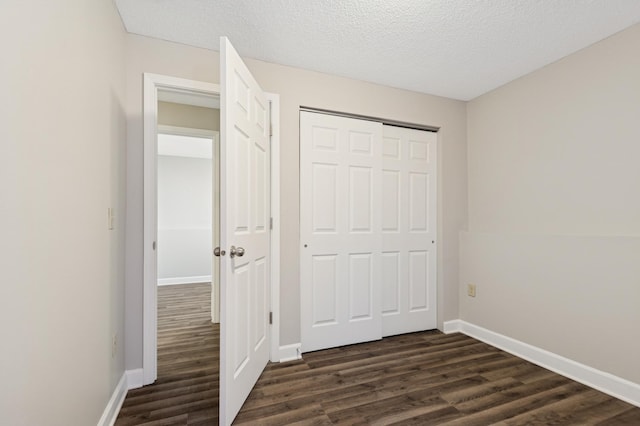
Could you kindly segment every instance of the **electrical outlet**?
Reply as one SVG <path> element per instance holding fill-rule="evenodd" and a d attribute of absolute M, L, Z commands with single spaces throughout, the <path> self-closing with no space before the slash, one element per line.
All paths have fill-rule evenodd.
<path fill-rule="evenodd" d="M 117 351 L 117 334 L 113 334 L 112 337 L 112 350 L 111 354 L 112 358 L 115 358 Z"/>
<path fill-rule="evenodd" d="M 476 285 L 474 284 L 468 284 L 467 292 L 469 297 L 476 297 Z"/>

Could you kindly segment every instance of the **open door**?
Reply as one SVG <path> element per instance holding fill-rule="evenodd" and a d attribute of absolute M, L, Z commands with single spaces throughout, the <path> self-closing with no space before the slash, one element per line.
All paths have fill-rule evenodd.
<path fill-rule="evenodd" d="M 265 95 L 226 37 L 220 39 L 221 87 L 221 149 L 220 176 L 221 180 L 220 255 L 221 288 L 220 363 L 220 425 L 230 425 L 262 372 L 269 358 L 270 242 L 269 228 L 270 197 L 269 106 Z"/>

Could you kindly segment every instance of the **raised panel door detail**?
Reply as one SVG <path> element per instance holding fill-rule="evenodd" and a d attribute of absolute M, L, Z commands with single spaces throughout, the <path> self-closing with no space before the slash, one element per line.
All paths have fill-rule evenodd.
<path fill-rule="evenodd" d="M 301 340 L 303 352 L 379 339 L 381 335 L 381 245 L 382 139 L 382 125 L 378 123 L 305 111 L 300 111 L 300 262 Z"/>
<path fill-rule="evenodd" d="M 413 140 L 409 140 L 409 158 L 412 160 L 424 161 L 429 162 L 429 151 L 428 142 L 424 141 Z"/>
<path fill-rule="evenodd" d="M 256 259 L 254 263 L 255 273 L 254 291 L 252 292 L 254 296 L 255 316 L 253 319 L 255 323 L 254 328 L 255 332 L 254 341 L 254 351 L 257 351 L 261 345 L 265 343 L 267 338 L 267 321 L 266 321 L 268 309 L 267 290 L 267 281 L 268 283 L 267 270 L 268 270 L 266 260 L 264 257 Z"/>
<path fill-rule="evenodd" d="M 269 360 L 268 306 L 270 291 L 270 235 L 268 230 L 270 175 L 269 103 L 266 96 L 227 39 L 222 36 L 220 44 L 220 107 L 221 111 L 220 136 L 220 181 L 225 183 L 220 189 L 220 246 L 228 250 L 232 245 L 246 249 L 243 257 L 232 258 L 227 256 L 220 259 L 220 383 L 219 424 L 230 425 Z"/>
<path fill-rule="evenodd" d="M 235 88 L 235 103 L 243 112 L 245 119 L 249 119 L 249 105 L 250 93 L 249 86 L 247 83 L 239 73 L 235 72 L 234 74 Z"/>
<path fill-rule="evenodd" d="M 325 151 L 337 151 L 338 143 L 338 134 L 337 129 L 324 127 L 314 126 L 312 130 L 312 145 L 314 150 Z"/>
<path fill-rule="evenodd" d="M 400 172 L 395 170 L 382 170 L 382 199 L 384 200 L 382 204 L 382 230 L 386 232 L 399 232 L 400 202 Z"/>
<path fill-rule="evenodd" d="M 436 293 L 435 269 L 436 231 L 436 160 L 437 137 L 435 133 L 391 126 L 383 126 L 382 187 L 383 192 L 382 215 L 383 253 L 381 260 L 383 269 L 383 336 L 387 336 L 435 328 L 437 324 L 437 315 L 434 301 Z"/>
<path fill-rule="evenodd" d="M 382 262 L 382 311 L 383 315 L 395 314 L 399 313 L 399 272 L 400 274 L 399 263 L 400 259 L 399 252 L 383 252 L 381 256 Z"/>
<path fill-rule="evenodd" d="M 260 129 L 262 134 L 267 134 L 267 110 L 265 106 L 260 102 L 259 98 L 255 97 L 253 103 L 254 107 L 255 125 Z"/>
<path fill-rule="evenodd" d="M 424 232 L 428 231 L 428 223 L 429 219 L 428 214 L 428 182 L 429 176 L 425 173 L 417 173 L 409 173 L 409 230 L 413 232 Z"/>
<path fill-rule="evenodd" d="M 383 139 L 382 152 L 383 156 L 395 159 L 400 159 L 400 139 L 398 138 L 384 137 Z"/>
<path fill-rule="evenodd" d="M 337 255 L 334 254 L 330 255 L 317 255 L 312 257 L 312 275 L 311 279 L 313 300 L 313 326 L 319 326 L 337 323 Z"/>
<path fill-rule="evenodd" d="M 256 188 L 254 193 L 255 201 L 254 210 L 255 214 L 254 223 L 256 232 L 266 232 L 267 209 L 267 190 L 266 186 L 268 181 L 268 177 L 266 174 L 267 166 L 266 162 L 267 162 L 266 154 L 260 145 L 256 143 L 254 147 L 255 163 L 254 183 Z"/>
<path fill-rule="evenodd" d="M 350 309 L 349 320 L 355 320 L 370 319 L 372 315 L 371 308 L 371 304 L 372 278 L 371 274 L 372 262 L 372 253 L 349 254 L 349 303 Z"/>
<path fill-rule="evenodd" d="M 427 251 L 413 251 L 409 253 L 409 312 L 428 309 L 428 270 L 429 266 L 428 261 L 428 255 Z"/>
<path fill-rule="evenodd" d="M 349 134 L 349 150 L 351 153 L 358 154 L 371 155 L 373 142 L 371 134 L 351 131 Z"/>
<path fill-rule="evenodd" d="M 241 374 L 244 367 L 249 362 L 250 352 L 249 350 L 250 346 L 249 338 L 250 340 L 250 308 L 251 304 L 250 295 L 250 271 L 248 263 L 239 267 L 235 268 L 234 273 L 236 276 L 236 282 L 232 291 L 234 295 L 234 305 L 240 308 L 235 310 L 234 315 L 233 314 L 236 334 L 245 338 L 237 339 L 233 357 L 234 373 L 234 378 Z"/>
<path fill-rule="evenodd" d="M 267 228 L 267 211 L 266 211 L 268 203 L 267 196 L 267 190 L 266 186 L 269 178 L 267 175 L 267 155 L 259 144 L 256 143 L 254 147 L 255 162 L 254 183 L 255 190 L 253 191 L 255 203 L 254 208 L 255 214 L 254 223 L 256 232 L 266 232 Z"/>
<path fill-rule="evenodd" d="M 371 232 L 372 212 L 372 169 L 367 167 L 352 167 L 349 168 L 349 221 L 350 225 L 349 228 L 351 232 Z"/>
<path fill-rule="evenodd" d="M 312 229 L 314 233 L 334 233 L 338 230 L 336 229 L 337 213 L 336 208 L 337 198 L 337 166 L 332 164 L 312 164 L 312 183 L 313 187 L 312 200 Z"/>
<path fill-rule="evenodd" d="M 250 188 L 250 178 L 251 174 L 249 165 L 250 159 L 250 140 L 248 136 L 239 129 L 235 127 L 234 132 L 234 146 L 236 151 L 235 176 L 235 183 L 236 187 L 235 196 L 236 203 L 235 210 L 235 234 L 246 234 L 249 230 Z"/>

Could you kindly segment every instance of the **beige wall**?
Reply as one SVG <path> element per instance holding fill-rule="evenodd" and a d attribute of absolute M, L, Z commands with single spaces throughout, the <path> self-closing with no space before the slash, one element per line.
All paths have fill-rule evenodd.
<path fill-rule="evenodd" d="M 466 104 L 461 102 L 253 60 L 246 60 L 247 64 L 265 90 L 280 95 L 281 131 L 281 220 L 283 224 L 281 235 L 281 345 L 300 342 L 299 284 L 299 109 L 300 105 L 381 117 L 441 127 L 439 135 L 439 254 L 438 287 L 439 321 L 458 318 L 458 231 L 466 227 Z M 127 244 L 127 368 L 139 368 L 142 363 L 142 194 L 142 123 L 141 119 L 142 73 L 149 72 L 215 83 L 219 83 L 218 52 L 210 51 L 134 35 L 127 35 L 127 104 L 128 126 L 127 170 L 128 182 L 127 209 L 127 233 L 130 237 Z"/>
<path fill-rule="evenodd" d="M 167 102 L 158 102 L 158 123 L 164 125 L 189 128 L 211 130 L 216 131 L 220 131 L 220 113 L 219 109 L 215 109 L 190 105 Z"/>
<path fill-rule="evenodd" d="M 640 158 L 640 56 L 640 24 L 621 33 L 471 101 L 468 105 L 469 232 L 461 234 L 460 318 L 633 381 L 640 384 L 640 340 L 637 329 L 640 319 L 640 168 L 637 163 Z M 478 287 L 477 298 L 466 297 L 466 283 L 475 283 Z"/>
<path fill-rule="evenodd" d="M 8 425 L 96 425 L 124 369 L 124 271 L 125 117 L 123 112 L 125 35 L 120 18 L 111 0 L 92 1 L 66 0 L 51 2 L 2 1 L 0 37 L 3 41 L 0 79 L 4 82 L 0 102 L 0 236 L 2 282 L 0 286 L 0 322 L 2 329 L 0 375 L 0 423 Z M 107 230 L 107 209 L 110 205 L 116 209 L 116 230 Z M 120 338 L 116 355 L 112 359 L 111 338 L 115 334 Z"/>

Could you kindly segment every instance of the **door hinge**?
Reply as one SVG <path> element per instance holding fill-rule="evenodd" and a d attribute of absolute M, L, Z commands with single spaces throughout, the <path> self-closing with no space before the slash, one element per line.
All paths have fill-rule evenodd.
<path fill-rule="evenodd" d="M 273 230 L 273 217 L 270 217 L 270 230 Z"/>
<path fill-rule="evenodd" d="M 273 313 L 271 312 L 269 312 L 269 323 L 270 325 L 273 324 Z"/>

